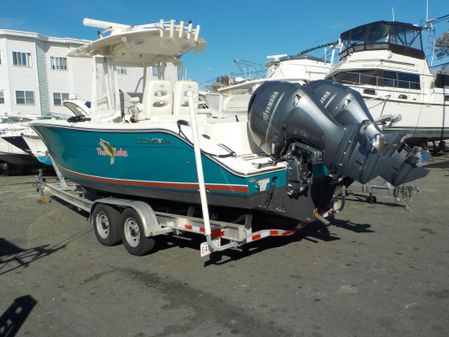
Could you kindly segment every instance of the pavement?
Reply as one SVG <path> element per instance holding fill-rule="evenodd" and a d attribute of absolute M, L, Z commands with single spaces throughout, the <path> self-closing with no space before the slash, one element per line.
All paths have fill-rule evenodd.
<path fill-rule="evenodd" d="M 123 246 L 103 247 L 97 241 L 85 215 L 55 200 L 47 203 L 35 190 L 33 176 L 0 176 L 0 336 L 129 336 L 133 337 L 198 336 L 268 336 L 350 337 L 361 336 L 449 336 L 449 228 L 447 219 L 449 175 L 449 155 L 433 158 L 430 175 L 415 184 L 423 191 L 414 196 L 411 208 L 408 212 L 391 197 L 380 197 L 375 205 L 353 196 L 332 226 L 326 228 L 317 224 L 311 224 L 295 237 L 263 240 L 249 247 L 248 251 L 230 251 L 217 260 L 199 257 L 200 238 L 174 239 L 161 243 L 159 250 L 149 256 L 139 257 L 128 255 Z"/>

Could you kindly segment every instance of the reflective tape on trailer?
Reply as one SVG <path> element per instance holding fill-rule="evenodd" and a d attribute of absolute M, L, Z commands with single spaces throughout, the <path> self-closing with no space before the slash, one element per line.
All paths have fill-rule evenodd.
<path fill-rule="evenodd" d="M 295 229 L 291 230 L 271 229 L 262 230 L 252 233 L 252 235 L 246 238 L 246 243 L 257 241 L 261 239 L 266 238 L 271 236 L 280 237 L 290 236 L 296 233 L 305 227 L 306 225 L 310 223 L 309 221 L 305 221 L 298 224 L 298 225 Z"/>
<path fill-rule="evenodd" d="M 203 234 L 205 234 L 205 227 L 192 224 L 184 224 L 178 226 L 177 229 L 194 233 Z M 223 233 L 220 228 L 214 228 L 212 229 L 211 230 L 211 238 L 214 239 L 223 235 Z"/>

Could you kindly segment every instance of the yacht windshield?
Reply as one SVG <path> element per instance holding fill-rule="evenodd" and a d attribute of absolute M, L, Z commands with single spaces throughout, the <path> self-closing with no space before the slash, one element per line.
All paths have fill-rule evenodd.
<path fill-rule="evenodd" d="M 424 55 L 422 48 L 421 33 L 421 28 L 410 24 L 397 22 L 387 22 L 381 21 L 357 27 L 341 34 L 342 49 L 340 55 L 341 59 L 352 53 L 365 50 L 374 50 L 385 49 L 390 50 L 396 53 L 423 59 Z"/>

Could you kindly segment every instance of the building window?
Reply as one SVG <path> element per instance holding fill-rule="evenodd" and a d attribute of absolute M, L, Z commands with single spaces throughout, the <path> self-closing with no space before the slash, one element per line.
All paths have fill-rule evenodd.
<path fill-rule="evenodd" d="M 56 70 L 67 70 L 67 58 L 65 57 L 50 57 L 51 69 Z"/>
<path fill-rule="evenodd" d="M 16 104 L 30 104 L 30 105 L 34 104 L 34 92 L 32 91 L 16 91 Z"/>
<path fill-rule="evenodd" d="M 12 52 L 13 58 L 13 65 L 17 66 L 30 67 L 32 66 L 31 57 L 31 53 L 17 52 Z"/>
<path fill-rule="evenodd" d="M 0 90 L 0 104 L 4 104 L 5 102 L 4 91 L 2 90 Z"/>
<path fill-rule="evenodd" d="M 118 66 L 116 68 L 118 74 L 125 75 L 127 74 L 127 70 L 126 67 Z"/>
<path fill-rule="evenodd" d="M 53 102 L 54 106 L 61 106 L 63 102 L 64 101 L 69 99 L 69 94 L 67 93 L 53 93 Z"/>

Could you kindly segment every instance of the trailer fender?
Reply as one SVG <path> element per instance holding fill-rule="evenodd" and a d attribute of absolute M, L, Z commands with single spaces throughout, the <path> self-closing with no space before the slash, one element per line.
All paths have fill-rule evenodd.
<path fill-rule="evenodd" d="M 154 211 L 149 204 L 142 201 L 117 198 L 103 198 L 95 201 L 92 205 L 90 211 L 91 215 L 96 205 L 100 204 L 104 204 L 116 206 L 120 208 L 131 208 L 135 210 L 138 214 L 142 222 L 145 232 L 145 236 L 148 237 L 160 234 L 166 232 L 160 225 L 158 220 Z"/>

